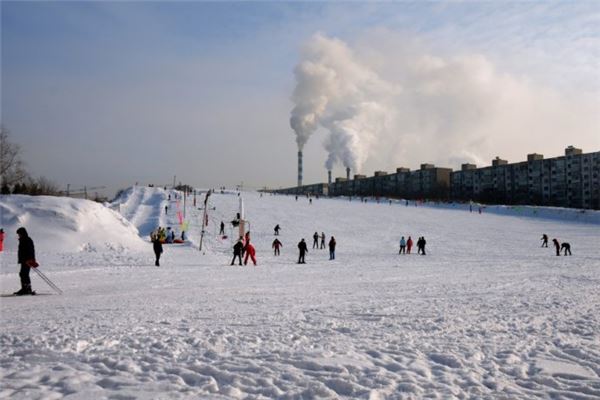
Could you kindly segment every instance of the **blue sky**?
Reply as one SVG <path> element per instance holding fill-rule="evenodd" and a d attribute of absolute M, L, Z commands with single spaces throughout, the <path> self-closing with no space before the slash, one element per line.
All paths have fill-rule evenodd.
<path fill-rule="evenodd" d="M 600 88 L 600 2 L 397 2 L 391 3 L 157 2 L 2 2 L 2 122 L 11 132 L 13 139 L 22 145 L 29 170 L 35 176 L 43 175 L 62 185 L 106 185 L 112 190 L 137 182 L 163 184 L 170 182 L 174 174 L 187 183 L 203 186 L 233 185 L 243 181 L 250 186 L 287 186 L 295 184 L 295 140 L 289 124 L 294 77 L 293 70 L 299 59 L 301 47 L 318 31 L 350 44 L 365 43 L 373 31 L 386 32 L 419 44 L 424 52 L 450 57 L 464 53 L 484 55 L 500 71 L 567 95 L 589 97 L 597 111 Z M 322 138 L 310 141 L 305 152 L 305 182 L 315 182 L 324 180 Z M 373 156 L 367 166 L 378 169 L 394 169 L 392 161 Z M 575 134 L 573 145 L 599 145 L 597 138 Z M 444 162 L 424 152 L 423 161 Z M 559 155 L 563 148 L 558 146 L 547 155 Z M 526 152 L 541 151 L 533 147 Z M 594 152 L 600 148 L 583 148 Z"/>

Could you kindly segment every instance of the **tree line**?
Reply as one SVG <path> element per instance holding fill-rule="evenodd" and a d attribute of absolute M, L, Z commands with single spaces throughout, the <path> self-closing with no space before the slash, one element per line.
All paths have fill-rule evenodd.
<path fill-rule="evenodd" d="M 1 124 L 0 129 L 0 194 L 56 195 L 61 195 L 58 185 L 47 178 L 43 177 L 33 178 L 27 171 L 22 156 L 22 150 L 19 144 L 15 143 L 10 140 L 10 131 Z"/>

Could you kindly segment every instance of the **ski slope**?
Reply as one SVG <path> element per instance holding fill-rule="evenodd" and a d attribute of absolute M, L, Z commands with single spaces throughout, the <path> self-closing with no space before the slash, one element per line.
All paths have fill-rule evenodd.
<path fill-rule="evenodd" d="M 10 237 L 21 223 L 27 227 L 36 244 L 41 268 L 66 294 L 57 296 L 32 273 L 33 287 L 45 296 L 0 298 L 0 399 L 119 399 L 276 398 L 455 399 L 600 398 L 600 226 L 595 211 L 567 219 L 568 211 L 542 210 L 541 218 L 454 209 L 336 199 L 308 199 L 243 193 L 253 243 L 257 250 L 258 266 L 229 266 L 235 230 L 228 223 L 237 213 L 239 197 L 234 193 L 214 194 L 209 198 L 209 221 L 201 253 L 198 249 L 204 194 L 186 200 L 189 243 L 165 246 L 160 268 L 156 268 L 147 234 L 158 224 L 179 229 L 175 193 L 158 188 L 134 187 L 111 205 L 122 214 L 104 208 L 109 233 L 123 224 L 129 233 L 114 235 L 125 242 L 121 247 L 103 245 L 98 233 L 83 227 L 95 224 L 96 205 L 86 208 L 75 200 L 18 196 L 1 197 L 2 224 Z M 19 289 L 14 236 L 1 254 L 0 287 L 4 294 Z M 397 255 L 400 235 L 427 238 L 427 255 Z M 542 232 L 572 244 L 573 257 L 555 256 L 553 248 L 540 248 Z M 337 237 L 336 261 L 329 261 L 328 250 L 311 249 L 314 231 Z M 281 225 L 282 256 L 272 256 L 273 226 Z M 304 237 L 309 245 L 306 265 L 298 265 L 296 244 Z M 227 240 L 217 235 L 221 219 L 227 224 Z M 69 217 L 74 203 L 81 211 L 79 217 Z M 32 200 L 38 212 L 29 211 Z"/>

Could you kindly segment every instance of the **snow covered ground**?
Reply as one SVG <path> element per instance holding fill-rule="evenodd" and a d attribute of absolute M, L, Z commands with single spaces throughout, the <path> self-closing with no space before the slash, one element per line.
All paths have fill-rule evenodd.
<path fill-rule="evenodd" d="M 190 198 L 185 205 L 190 244 L 166 245 L 160 268 L 156 268 L 147 234 L 157 224 L 177 227 L 177 203 L 162 188 L 131 188 L 112 206 L 123 214 L 84 200 L 19 196 L 1 197 L 2 226 L 8 234 L 4 253 L 0 253 L 0 290 L 7 294 L 19 288 L 15 233 L 17 226 L 26 226 L 35 242 L 41 268 L 66 294 L 57 296 L 32 272 L 33 288 L 45 295 L 0 298 L 0 399 L 131 399 L 264 398 L 520 399 L 529 398 L 600 399 L 600 229 L 597 212 L 568 221 L 560 210 L 561 219 L 473 213 L 461 209 L 328 199 L 312 200 L 244 193 L 245 206 L 258 256 L 258 267 L 231 266 L 231 242 L 218 237 L 218 223 L 233 219 L 239 202 L 236 194 L 213 194 L 210 201 L 210 223 L 203 252 L 198 251 L 202 197 L 194 208 Z M 400 235 L 427 238 L 427 256 L 397 254 Z M 329 261 L 327 250 L 310 249 L 314 231 L 337 237 L 336 261 Z M 540 248 L 542 232 L 572 244 L 573 257 L 556 257 L 552 248 Z M 310 246 L 306 265 L 298 265 L 296 243 L 304 236 Z M 282 256 L 272 256 L 273 226 L 281 224 Z"/>

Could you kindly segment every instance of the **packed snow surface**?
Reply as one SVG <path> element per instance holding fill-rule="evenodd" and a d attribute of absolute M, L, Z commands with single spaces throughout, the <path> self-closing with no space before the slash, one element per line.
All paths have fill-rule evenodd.
<path fill-rule="evenodd" d="M 237 213 L 239 198 L 235 193 L 212 194 L 208 203 L 208 226 L 199 252 L 204 193 L 186 198 L 185 217 L 189 243 L 167 246 L 157 269 L 148 235 L 155 225 L 170 226 L 180 235 L 179 216 L 184 214 L 183 199 L 175 200 L 175 192 L 134 186 L 109 207 L 80 200 L 19 196 L 1 196 L 2 226 L 8 234 L 0 270 L 1 293 L 11 293 L 19 288 L 15 229 L 24 225 L 35 242 L 40 269 L 65 292 L 58 296 L 32 271 L 33 286 L 40 296 L 0 297 L 0 399 L 131 399 L 264 398 L 301 399 L 321 398 L 412 399 L 524 399 L 529 398 L 600 399 L 600 228 L 597 211 L 584 216 L 564 210 L 539 212 L 543 217 L 471 212 L 467 209 L 342 199 L 312 199 L 242 193 L 246 215 L 257 252 L 258 266 L 230 266 L 232 239 L 238 234 L 229 223 Z M 427 255 L 397 255 L 400 236 L 425 236 Z M 573 255 L 556 257 L 553 248 L 540 248 L 542 233 L 571 243 Z M 314 231 L 337 238 L 336 260 L 330 261 L 327 249 L 311 249 Z M 280 257 L 272 256 L 273 227 L 279 223 L 283 248 Z M 309 245 L 306 265 L 297 265 L 297 242 L 304 237 Z M 226 240 L 218 235 L 220 220 L 226 221 Z"/>

